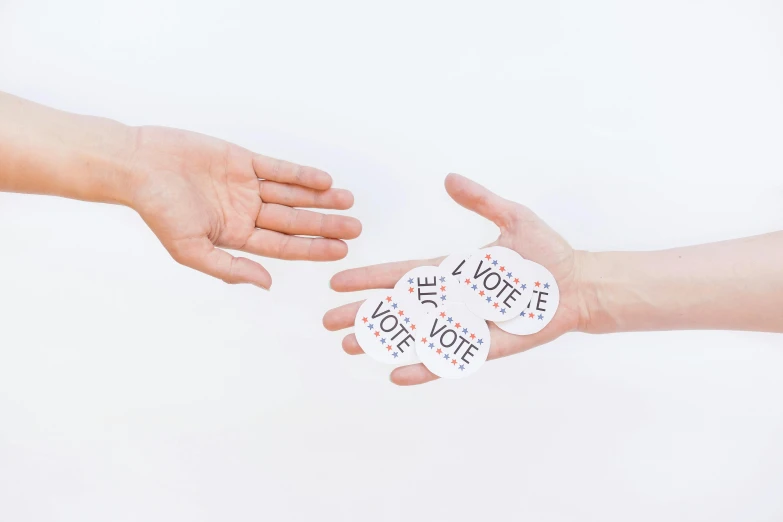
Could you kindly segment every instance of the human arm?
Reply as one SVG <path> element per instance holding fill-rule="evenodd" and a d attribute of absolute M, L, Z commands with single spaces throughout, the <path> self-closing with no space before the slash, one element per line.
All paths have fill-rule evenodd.
<path fill-rule="evenodd" d="M 226 248 L 269 257 L 323 261 L 340 259 L 347 254 L 347 245 L 341 240 L 356 238 L 362 226 L 355 218 L 318 213 L 300 207 L 347 210 L 354 203 L 351 192 L 331 188 L 332 178 L 323 171 L 259 155 L 228 142 L 192 132 L 162 127 L 132 127 L 110 120 L 62 112 L 0 92 L 0 191 L 53 195 L 89 201 L 122 204 L 137 211 L 177 262 L 232 283 L 251 283 L 266 289 L 271 285 L 271 275 L 257 262 L 225 252 Z"/>
<path fill-rule="evenodd" d="M 621 331 L 707 328 L 783 332 L 783 268 L 778 261 L 783 258 L 783 232 L 758 237 L 656 252 L 617 252 L 595 253 L 576 250 L 528 208 L 502 198 L 464 177 L 452 174 L 446 178 L 446 190 L 457 203 L 492 221 L 499 227 L 500 235 L 495 244 L 514 249 L 524 257 L 545 266 L 556 278 L 560 292 L 559 308 L 549 325 L 535 335 L 513 336 L 490 323 L 492 339 L 489 359 L 511 355 L 549 342 L 568 332 L 608 333 Z M 331 285 L 336 292 L 347 292 L 378 288 L 390 288 L 409 270 L 420 265 L 437 265 L 443 258 L 381 264 L 339 272 L 332 278 Z M 352 326 L 360 303 L 353 303 L 327 311 L 323 321 L 326 328 L 335 331 Z M 392 373 L 393 382 L 403 385 L 420 384 L 437 378 L 420 363 L 395 369 Z M 343 339 L 343 349 L 350 354 L 362 353 L 354 335 L 350 334 Z"/>

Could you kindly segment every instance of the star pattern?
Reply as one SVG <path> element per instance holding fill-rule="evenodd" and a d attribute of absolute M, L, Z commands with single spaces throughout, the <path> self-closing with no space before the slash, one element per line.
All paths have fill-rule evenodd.
<path fill-rule="evenodd" d="M 380 329 L 375 329 L 375 324 L 369 323 L 367 318 L 363 316 L 362 321 L 367 324 L 368 329 L 372 331 L 372 335 L 378 339 L 382 346 L 384 346 L 389 354 L 391 356 L 395 359 L 400 356 L 400 352 L 396 351 L 392 352 L 393 348 L 391 344 L 387 344 L 387 339 L 382 337 Z M 411 319 L 405 315 L 403 310 L 400 310 L 396 313 L 402 318 L 402 322 L 409 325 L 410 332 L 416 329 L 416 325 L 411 323 Z M 397 310 L 398 306 L 397 303 L 392 303 L 392 308 Z M 391 297 L 385 297 L 386 302 L 391 302 Z"/>
<path fill-rule="evenodd" d="M 436 350 L 434 341 L 423 336 L 420 341 L 420 342 L 425 345 L 439 357 L 451 363 L 455 369 L 459 369 L 461 372 L 465 370 L 465 364 L 459 364 L 458 358 L 455 356 L 453 357 L 447 353 L 445 353 L 439 346 Z M 456 322 L 453 317 L 448 317 L 445 312 L 441 312 L 438 314 L 441 318 L 445 318 L 450 323 L 465 336 L 470 338 L 471 342 L 475 341 L 479 345 L 483 345 L 483 339 L 478 339 L 475 333 L 469 332 L 468 328 L 461 324 L 461 322 Z"/>

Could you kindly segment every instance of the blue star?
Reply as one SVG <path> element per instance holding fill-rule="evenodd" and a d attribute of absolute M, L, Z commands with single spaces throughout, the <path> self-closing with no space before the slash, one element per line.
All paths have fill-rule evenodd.
<path fill-rule="evenodd" d="M 380 339 L 380 343 L 383 344 L 387 343 L 386 342 L 386 340 L 387 339 L 384 338 Z"/>
<path fill-rule="evenodd" d="M 440 282 L 443 283 L 446 281 L 446 278 L 441 276 L 440 278 Z"/>
<path fill-rule="evenodd" d="M 478 339 L 477 342 L 480 346 L 481 345 L 483 344 L 483 340 L 482 339 Z"/>
<path fill-rule="evenodd" d="M 444 359 L 448 360 L 449 359 L 449 355 L 448 354 L 444 354 Z"/>
<path fill-rule="evenodd" d="M 413 284 L 414 281 L 413 278 L 409 278 L 408 281 L 409 284 Z"/>
<path fill-rule="evenodd" d="M 491 297 L 489 296 L 487 296 L 486 300 L 487 302 L 491 302 Z"/>
<path fill-rule="evenodd" d="M 521 284 L 521 287 L 524 291 L 526 288 L 526 284 L 522 283 L 524 284 Z"/>
<path fill-rule="evenodd" d="M 453 320 L 452 319 L 452 318 L 453 317 L 448 317 L 447 320 L 450 324 Z"/>
<path fill-rule="evenodd" d="M 433 343 L 429 343 L 428 347 L 431 349 L 435 346 L 434 345 Z"/>
<path fill-rule="evenodd" d="M 498 265 L 498 261 L 497 260 L 493 260 L 492 263 L 493 267 L 494 266 Z"/>
<path fill-rule="evenodd" d="M 445 301 L 447 297 L 445 294 L 443 295 L 439 298 L 443 301 Z"/>
<path fill-rule="evenodd" d="M 477 285 L 473 284 L 471 288 L 475 291 L 477 289 Z"/>
<path fill-rule="evenodd" d="M 368 329 L 372 330 L 374 327 L 374 325 L 372 324 L 368 324 Z"/>
<path fill-rule="evenodd" d="M 395 303 L 392 304 L 393 309 L 397 309 L 398 305 Z"/>
<path fill-rule="evenodd" d="M 510 278 L 512 277 L 512 273 L 510 272 L 509 271 L 506 275 L 506 277 Z"/>
<path fill-rule="evenodd" d="M 549 285 L 550 286 L 548 282 L 544 284 L 544 288 L 547 289 L 549 289 Z"/>
<path fill-rule="evenodd" d="M 404 318 L 405 323 L 409 323 L 410 321 L 411 320 L 407 317 Z"/>
<path fill-rule="evenodd" d="M 393 352 L 392 354 L 394 358 L 397 358 L 398 356 L 398 352 Z"/>
<path fill-rule="evenodd" d="M 506 313 L 506 309 L 505 308 L 501 308 L 500 311 L 503 315 L 504 314 Z"/>
<path fill-rule="evenodd" d="M 460 370 L 464 370 L 465 368 L 463 364 L 460 364 L 459 367 Z"/>
<path fill-rule="evenodd" d="M 468 332 L 467 328 L 463 328 L 462 331 L 463 334 L 467 334 Z"/>
<path fill-rule="evenodd" d="M 538 317 L 539 320 L 543 320 L 544 318 L 545 317 L 541 314 L 539 314 Z"/>
<path fill-rule="evenodd" d="M 523 310 L 520 314 L 520 316 L 524 317 L 525 315 L 525 311 Z"/>

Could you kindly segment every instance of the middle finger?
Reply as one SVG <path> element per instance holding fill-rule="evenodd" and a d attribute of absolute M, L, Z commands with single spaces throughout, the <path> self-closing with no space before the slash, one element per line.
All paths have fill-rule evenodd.
<path fill-rule="evenodd" d="M 263 203 L 255 224 L 260 228 L 272 230 L 291 235 L 317 236 L 338 239 L 353 239 L 359 236 L 362 228 L 360 222 L 352 217 L 336 215 L 329 215 L 311 211 L 291 208 L 286 206 L 272 203 Z"/>

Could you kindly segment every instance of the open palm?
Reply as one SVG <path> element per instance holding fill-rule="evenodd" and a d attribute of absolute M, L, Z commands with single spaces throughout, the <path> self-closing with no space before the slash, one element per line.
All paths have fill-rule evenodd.
<path fill-rule="evenodd" d="M 135 148 L 128 162 L 128 169 L 137 187 L 131 203 L 177 262 L 231 283 L 250 283 L 269 289 L 272 277 L 261 265 L 247 258 L 233 256 L 221 248 L 233 249 L 268 257 L 321 261 L 337 260 L 347 255 L 347 245 L 340 239 L 353 239 L 361 233 L 361 224 L 354 218 L 313 212 L 294 207 L 349 209 L 353 203 L 353 197 L 349 191 L 331 188 L 332 178 L 325 172 L 256 154 L 235 145 L 200 134 L 162 127 L 143 127 L 135 129 Z"/>
<path fill-rule="evenodd" d="M 572 249 L 568 243 L 528 208 L 500 197 L 478 184 L 462 176 L 451 174 L 445 180 L 446 190 L 457 203 L 494 222 L 500 229 L 500 236 L 493 244 L 513 249 L 526 258 L 545 266 L 554 276 L 560 288 L 560 306 L 550 324 L 538 333 L 527 336 L 512 335 L 489 323 L 492 340 L 489 359 L 511 355 L 551 341 L 566 332 L 577 329 L 584 314 L 579 288 L 579 269 L 581 253 Z M 439 264 L 444 257 L 431 259 L 395 262 L 348 270 L 336 274 L 331 281 L 332 290 L 346 292 L 393 287 L 406 272 L 418 266 Z M 421 384 L 438 378 L 422 364 L 415 364 L 394 369 L 391 376 L 393 382 L 402 385 Z M 324 315 L 323 323 L 327 329 L 334 331 L 353 326 L 355 315 L 362 302 L 357 302 L 330 310 Z M 353 333 L 343 339 L 343 349 L 350 354 L 363 353 Z"/>

